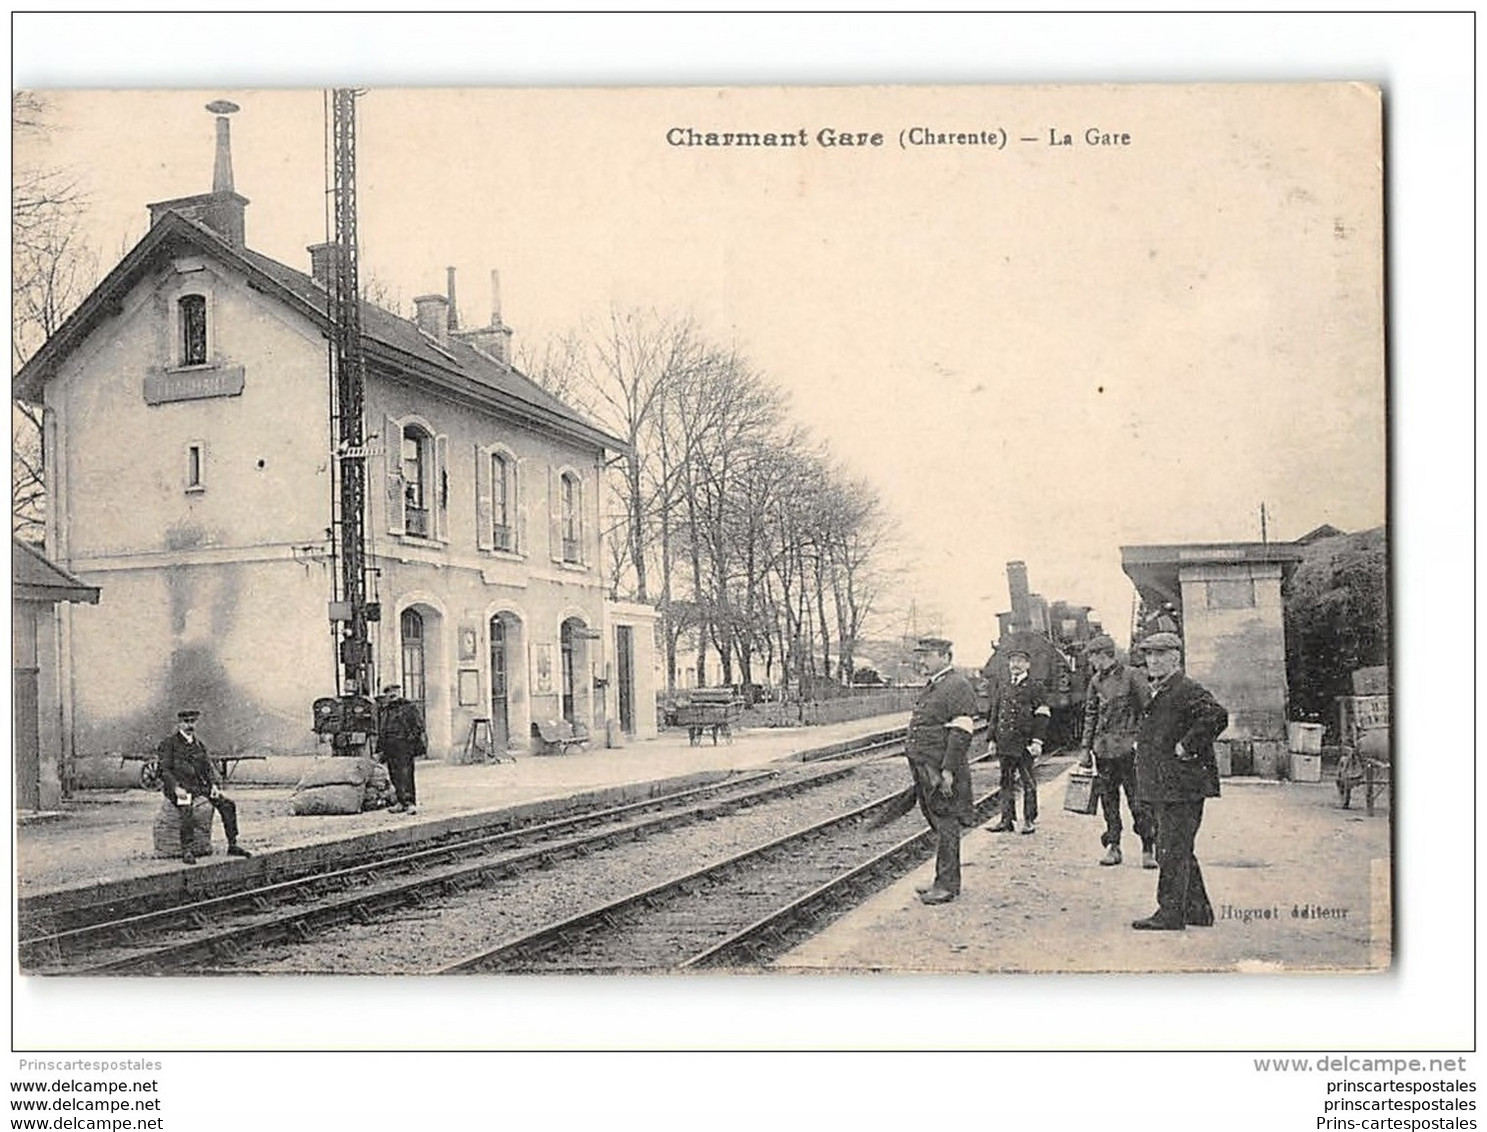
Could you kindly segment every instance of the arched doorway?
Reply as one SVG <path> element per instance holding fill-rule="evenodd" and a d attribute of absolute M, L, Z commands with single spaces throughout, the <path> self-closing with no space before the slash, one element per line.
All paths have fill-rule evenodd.
<path fill-rule="evenodd" d="M 500 614 L 492 617 L 489 624 L 490 646 L 491 721 L 495 750 L 502 751 L 508 746 L 510 734 L 510 669 L 506 623 Z"/>
<path fill-rule="evenodd" d="M 417 609 L 410 608 L 403 611 L 400 621 L 402 688 L 404 698 L 417 704 L 427 726 L 427 714 L 425 628 L 423 616 Z"/>

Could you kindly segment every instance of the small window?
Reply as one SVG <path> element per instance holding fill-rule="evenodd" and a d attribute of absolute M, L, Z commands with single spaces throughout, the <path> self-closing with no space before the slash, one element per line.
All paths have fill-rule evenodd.
<path fill-rule="evenodd" d="M 198 442 L 194 442 L 187 445 L 186 454 L 185 487 L 187 491 L 200 491 L 204 489 L 204 445 Z"/>
<path fill-rule="evenodd" d="M 184 296 L 179 300 L 181 335 L 181 365 L 186 366 L 208 364 L 206 298 L 201 295 L 193 294 Z"/>
<path fill-rule="evenodd" d="M 562 475 L 561 488 L 562 560 L 571 563 L 581 562 L 581 494 L 578 478 L 570 473 Z"/>

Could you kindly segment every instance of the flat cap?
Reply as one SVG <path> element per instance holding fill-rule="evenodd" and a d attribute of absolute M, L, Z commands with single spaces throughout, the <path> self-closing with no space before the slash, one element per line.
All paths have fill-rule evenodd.
<path fill-rule="evenodd" d="M 1009 659 L 1014 656 L 1021 656 L 1031 661 L 1031 653 L 1028 648 L 1021 646 L 1012 646 L 1006 650 L 1005 656 Z"/>
<path fill-rule="evenodd" d="M 1146 638 L 1141 642 L 1140 647 L 1143 651 L 1181 651 L 1182 643 L 1177 634 L 1169 632 L 1158 632 Z"/>
<path fill-rule="evenodd" d="M 952 642 L 948 639 L 937 637 L 922 637 L 918 639 L 914 652 L 927 652 L 950 653 L 952 649 Z"/>
<path fill-rule="evenodd" d="M 177 712 L 177 719 L 182 722 L 194 722 L 201 717 L 202 711 L 195 709 L 185 709 Z"/>
<path fill-rule="evenodd" d="M 1100 652 L 1114 654 L 1116 650 L 1115 642 L 1108 634 L 1098 634 L 1090 639 L 1086 644 L 1086 653 Z"/>
<path fill-rule="evenodd" d="M 401 693 L 402 689 L 401 684 L 395 683 L 389 683 L 382 688 L 382 695 Z"/>

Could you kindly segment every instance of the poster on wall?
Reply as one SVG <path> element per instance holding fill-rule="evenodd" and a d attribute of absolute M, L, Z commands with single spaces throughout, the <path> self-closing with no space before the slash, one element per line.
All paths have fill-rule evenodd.
<path fill-rule="evenodd" d="M 551 694 L 553 690 L 553 646 L 549 643 L 540 643 L 534 646 L 534 658 L 535 690 L 537 694 Z"/>

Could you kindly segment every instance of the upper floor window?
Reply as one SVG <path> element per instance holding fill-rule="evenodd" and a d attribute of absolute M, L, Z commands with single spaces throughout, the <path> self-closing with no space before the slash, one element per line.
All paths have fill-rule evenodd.
<path fill-rule="evenodd" d="M 561 513 L 562 561 L 574 563 L 581 562 L 581 537 L 582 533 L 581 486 L 576 475 L 565 471 L 561 478 Z"/>
<path fill-rule="evenodd" d="M 181 340 L 180 364 L 184 366 L 208 364 L 207 310 L 205 296 L 198 294 L 187 294 L 179 300 Z"/>
<path fill-rule="evenodd" d="M 510 551 L 515 547 L 513 523 L 513 510 L 511 494 L 512 474 L 508 459 L 500 453 L 492 453 L 491 458 L 491 491 L 493 546 L 497 550 Z"/>
<path fill-rule="evenodd" d="M 409 425 L 402 430 L 402 467 L 404 518 L 404 528 L 408 534 L 423 537 L 431 537 L 430 512 L 429 503 L 432 490 L 430 479 L 432 459 L 430 451 L 432 439 L 427 432 L 415 425 Z"/>

